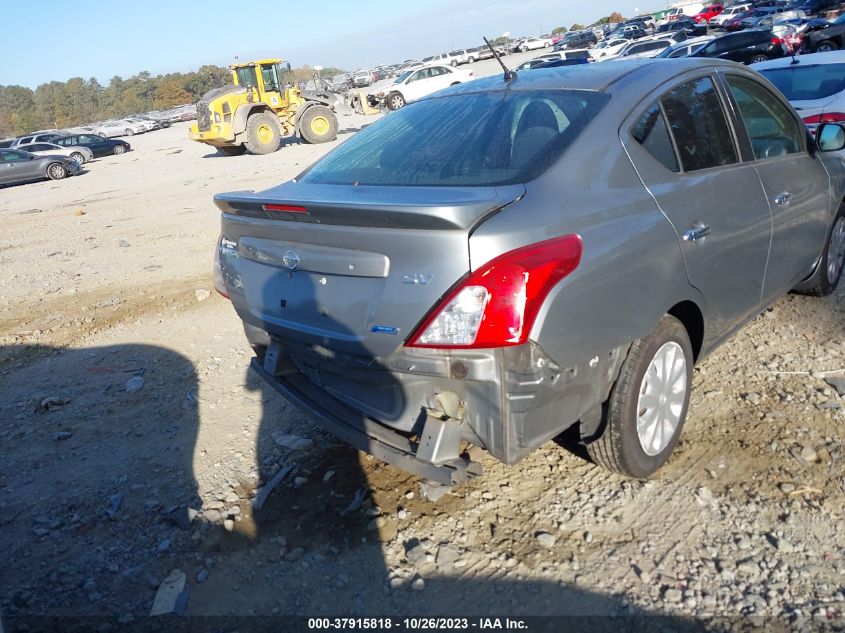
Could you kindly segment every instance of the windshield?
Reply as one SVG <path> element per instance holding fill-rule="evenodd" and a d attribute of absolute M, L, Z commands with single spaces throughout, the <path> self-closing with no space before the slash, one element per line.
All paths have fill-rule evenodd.
<path fill-rule="evenodd" d="M 262 77 L 264 84 L 264 89 L 267 91 L 280 91 L 278 78 L 275 64 L 266 64 L 261 66 Z"/>
<path fill-rule="evenodd" d="M 255 67 L 240 67 L 235 70 L 237 78 L 237 84 L 242 87 L 251 86 L 257 86 L 255 71 Z"/>
<path fill-rule="evenodd" d="M 789 67 L 772 69 L 764 69 L 759 71 L 780 90 L 786 97 L 790 101 L 815 100 L 829 97 L 845 90 L 845 63 Z"/>
<path fill-rule="evenodd" d="M 528 182 L 543 173 L 562 155 L 609 99 L 607 95 L 592 91 L 519 91 L 510 93 L 492 92 L 454 95 L 427 99 L 408 105 L 362 130 L 315 164 L 301 176 L 301 182 L 319 184 L 400 186 L 496 186 Z"/>
<path fill-rule="evenodd" d="M 411 70 L 410 70 L 402 72 L 400 75 L 398 75 L 393 83 L 398 84 L 402 82 L 410 76 L 413 71 Z"/>

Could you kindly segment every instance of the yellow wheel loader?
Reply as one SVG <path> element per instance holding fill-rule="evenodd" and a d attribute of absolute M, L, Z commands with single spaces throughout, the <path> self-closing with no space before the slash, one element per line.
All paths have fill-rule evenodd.
<path fill-rule="evenodd" d="M 217 88 L 206 93 L 197 105 L 197 122 L 191 126 L 189 136 L 193 140 L 215 146 L 223 155 L 238 155 L 248 151 L 254 154 L 269 154 L 279 149 L 281 137 L 296 134 L 304 141 L 312 144 L 334 141 L 339 127 L 335 111 L 337 96 L 327 92 L 306 92 L 283 83 L 289 64 L 282 66 L 281 59 L 266 59 L 230 65 L 234 85 Z"/>

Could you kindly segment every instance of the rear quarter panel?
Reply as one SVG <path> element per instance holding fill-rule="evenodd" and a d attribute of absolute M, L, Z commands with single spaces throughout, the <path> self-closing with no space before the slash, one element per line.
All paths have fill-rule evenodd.
<path fill-rule="evenodd" d="M 558 363 L 567 368 L 585 363 L 597 356 L 602 357 L 649 333 L 666 311 L 679 301 L 689 299 L 701 306 L 701 296 L 688 284 L 675 231 L 638 179 L 617 136 L 618 125 L 611 116 L 599 118 L 547 173 L 526 186 L 526 196 L 484 223 L 470 238 L 470 257 L 473 270 L 502 252 L 564 234 L 580 234 L 584 245 L 580 266 L 553 289 L 543 304 L 530 336 Z"/>

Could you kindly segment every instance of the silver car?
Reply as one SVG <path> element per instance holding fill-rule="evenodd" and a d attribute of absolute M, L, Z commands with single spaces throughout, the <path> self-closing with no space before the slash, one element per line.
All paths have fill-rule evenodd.
<path fill-rule="evenodd" d="M 508 82 L 500 76 L 469 82 L 429 96 L 367 127 L 289 182 L 265 191 L 220 194 L 214 199 L 222 212 L 222 233 L 216 253 L 215 287 L 232 301 L 257 356 L 251 366 L 285 397 L 314 415 L 321 425 L 356 447 L 435 483 L 452 485 L 480 472 L 475 446 L 511 465 L 573 424 L 593 461 L 630 477 L 648 477 L 667 460 L 680 435 L 689 404 L 693 365 L 736 332 L 739 327 L 791 290 L 825 296 L 837 286 L 845 257 L 842 165 L 823 162 L 824 153 L 845 147 L 845 131 L 835 123 L 820 127 L 818 147 L 789 103 L 761 75 L 737 64 L 710 59 L 624 61 L 527 72 Z"/>
<path fill-rule="evenodd" d="M 80 164 L 68 157 L 60 155 L 37 156 L 28 152 L 16 149 L 0 149 L 0 185 L 13 184 L 42 179 L 59 180 L 71 175 L 76 175 L 80 173 Z"/>

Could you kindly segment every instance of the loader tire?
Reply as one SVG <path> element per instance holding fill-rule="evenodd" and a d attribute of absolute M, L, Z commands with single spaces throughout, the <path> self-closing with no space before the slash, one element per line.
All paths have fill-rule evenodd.
<path fill-rule="evenodd" d="M 300 118 L 298 127 L 301 139 L 310 144 L 317 144 L 332 141 L 336 139 L 338 130 L 338 123 L 334 112 L 329 108 L 323 105 L 314 105 L 307 108 Z"/>
<path fill-rule="evenodd" d="M 278 121 L 276 116 L 265 112 L 251 115 L 247 121 L 245 146 L 248 151 L 253 154 L 262 155 L 272 153 L 279 148 L 281 137 Z"/>
<path fill-rule="evenodd" d="M 241 155 L 245 153 L 247 148 L 243 145 L 234 145 L 230 146 L 222 146 L 217 148 L 218 153 L 223 156 L 236 156 Z"/>

